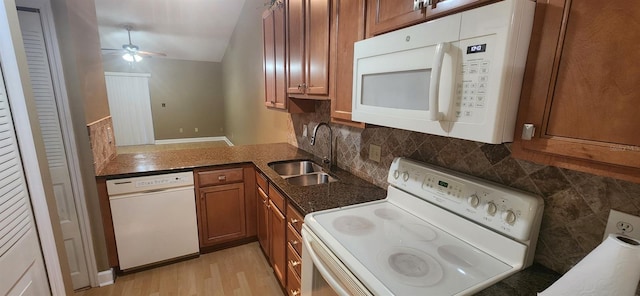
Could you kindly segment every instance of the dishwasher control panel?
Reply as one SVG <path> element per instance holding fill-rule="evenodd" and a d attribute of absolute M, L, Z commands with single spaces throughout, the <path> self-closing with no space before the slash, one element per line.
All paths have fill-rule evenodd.
<path fill-rule="evenodd" d="M 181 173 L 174 173 L 148 176 L 128 178 L 109 180 L 107 182 L 107 189 L 109 196 L 142 192 L 154 190 L 159 190 L 172 188 L 193 186 L 194 183 L 193 172 L 183 172 Z"/>

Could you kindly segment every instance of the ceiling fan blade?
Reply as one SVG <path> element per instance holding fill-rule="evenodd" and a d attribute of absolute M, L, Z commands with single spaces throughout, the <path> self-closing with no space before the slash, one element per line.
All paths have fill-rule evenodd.
<path fill-rule="evenodd" d="M 164 53 L 156 52 L 142 51 L 138 51 L 137 53 L 144 56 L 168 56 Z"/>
<path fill-rule="evenodd" d="M 123 54 L 124 53 L 122 49 L 117 49 L 105 48 L 101 48 L 102 54 L 111 55 Z"/>

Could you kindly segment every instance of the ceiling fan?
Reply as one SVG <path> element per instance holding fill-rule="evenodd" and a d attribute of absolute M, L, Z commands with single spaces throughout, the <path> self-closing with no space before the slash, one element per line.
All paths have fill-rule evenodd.
<path fill-rule="evenodd" d="M 166 56 L 165 53 L 145 51 L 141 51 L 137 45 L 132 44 L 131 39 L 131 32 L 133 28 L 131 25 L 125 25 L 124 27 L 127 31 L 129 44 L 123 44 L 121 49 L 102 48 L 103 54 L 122 54 L 123 59 L 129 62 L 140 62 L 144 57 L 161 56 Z"/>

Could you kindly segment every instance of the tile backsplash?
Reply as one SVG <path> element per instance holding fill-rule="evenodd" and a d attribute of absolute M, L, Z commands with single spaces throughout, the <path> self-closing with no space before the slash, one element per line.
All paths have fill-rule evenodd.
<path fill-rule="evenodd" d="M 601 243 L 610 208 L 635 215 L 640 215 L 640 184 L 539 164 L 512 158 L 509 143 L 496 145 L 443 137 L 383 127 L 360 129 L 332 123 L 334 142 L 334 159 L 340 167 L 383 188 L 387 186 L 386 178 L 391 161 L 396 157 L 404 157 L 445 167 L 543 196 L 545 208 L 535 260 L 539 263 L 563 274 Z M 289 143 L 321 157 L 328 155 L 328 130 L 322 127 L 318 132 L 316 146 L 310 146 L 309 141 L 313 128 L 320 122 L 330 122 L 330 102 L 323 101 L 316 103 L 316 113 L 292 114 L 289 126 Z M 369 160 L 370 144 L 381 146 L 381 158 L 379 163 Z M 308 126 L 308 137 L 303 137 L 303 125 Z"/>
<path fill-rule="evenodd" d="M 115 136 L 113 126 L 113 122 L 111 116 L 108 116 L 104 118 L 87 125 L 93 156 L 95 173 L 98 174 L 107 163 L 110 160 L 116 156 L 116 149 Z"/>

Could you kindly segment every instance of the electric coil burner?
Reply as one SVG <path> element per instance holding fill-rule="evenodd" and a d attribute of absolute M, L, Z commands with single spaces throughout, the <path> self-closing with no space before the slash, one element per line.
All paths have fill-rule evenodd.
<path fill-rule="evenodd" d="M 383 200 L 312 213 L 306 216 L 303 228 L 303 256 L 302 295 L 468 295 L 483 289 L 532 264 L 544 204 L 541 198 L 522 192 L 441 168 L 397 157 L 391 165 L 387 198 Z"/>

